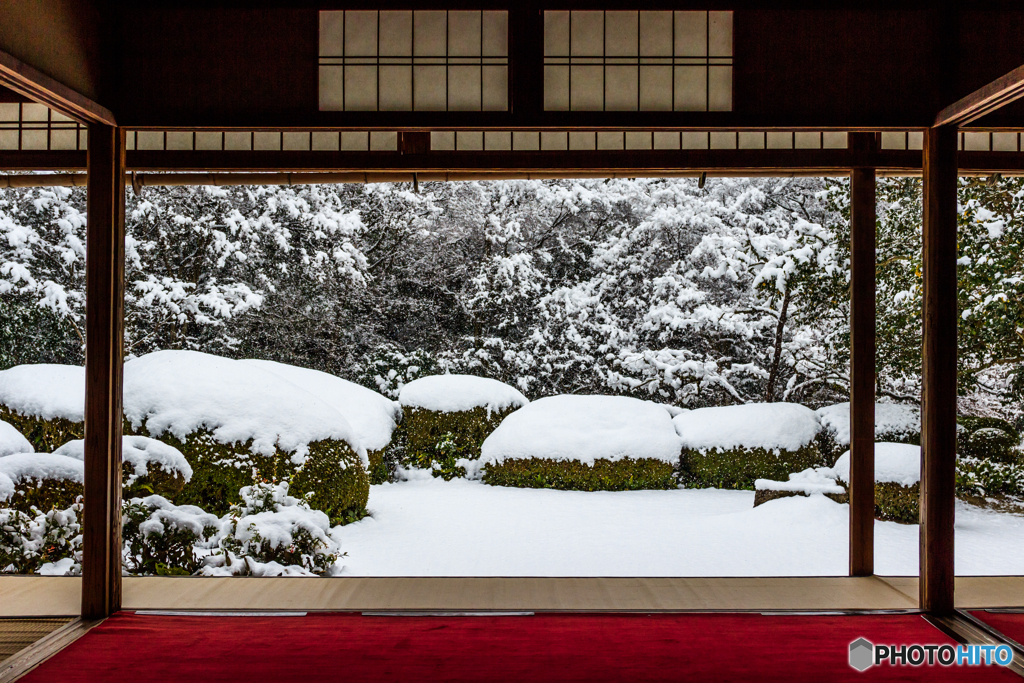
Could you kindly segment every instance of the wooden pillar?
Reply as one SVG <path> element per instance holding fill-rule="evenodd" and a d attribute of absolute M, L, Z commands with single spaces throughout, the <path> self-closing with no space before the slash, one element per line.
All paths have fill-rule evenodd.
<path fill-rule="evenodd" d="M 122 421 L 124 229 L 125 213 L 125 174 L 124 131 L 104 124 L 88 124 L 88 173 L 86 285 L 86 347 L 84 540 L 82 567 L 82 617 L 89 619 L 103 618 L 121 608 L 121 453 Z"/>
<path fill-rule="evenodd" d="M 850 425 L 851 447 L 849 529 L 849 571 L 851 576 L 873 576 L 875 486 L 874 461 L 876 306 L 876 234 L 875 215 L 876 193 L 875 170 L 871 168 L 856 168 L 851 173 L 851 332 Z M 873 139 L 875 134 L 867 133 Z"/>
<path fill-rule="evenodd" d="M 920 503 L 920 607 L 933 614 L 950 614 L 954 607 L 954 530 L 957 370 L 957 129 L 954 125 L 928 129 L 924 135 L 923 308 L 923 340 L 922 451 Z"/>

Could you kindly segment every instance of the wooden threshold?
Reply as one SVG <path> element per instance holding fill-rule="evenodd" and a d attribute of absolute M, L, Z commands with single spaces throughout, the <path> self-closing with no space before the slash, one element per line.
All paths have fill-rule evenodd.
<path fill-rule="evenodd" d="M 609 578 L 487 577 L 419 577 L 265 578 L 124 577 L 123 604 L 124 610 L 393 611 L 833 611 L 860 610 L 917 610 L 918 582 L 916 577 Z M 70 577 L 5 576 L 0 578 L 0 616 L 61 616 L 77 614 L 80 608 L 81 579 Z M 957 577 L 957 607 L 967 609 L 1024 606 L 1024 577 Z"/>
<path fill-rule="evenodd" d="M 10 683 L 24 675 L 46 660 L 72 643 L 100 623 L 101 620 L 85 621 L 79 617 L 75 617 L 66 623 L 33 642 L 10 657 L 0 662 L 0 683 Z"/>

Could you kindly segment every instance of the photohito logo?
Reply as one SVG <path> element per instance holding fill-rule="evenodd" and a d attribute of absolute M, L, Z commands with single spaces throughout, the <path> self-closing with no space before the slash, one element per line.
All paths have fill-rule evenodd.
<path fill-rule="evenodd" d="M 849 663 L 852 668 L 862 672 L 875 665 L 886 663 L 892 666 L 920 666 L 924 664 L 947 666 L 987 666 L 991 665 L 1008 666 L 1013 662 L 1014 653 L 1008 645 L 937 645 L 933 644 L 891 645 L 876 645 L 862 637 L 849 644 Z"/>

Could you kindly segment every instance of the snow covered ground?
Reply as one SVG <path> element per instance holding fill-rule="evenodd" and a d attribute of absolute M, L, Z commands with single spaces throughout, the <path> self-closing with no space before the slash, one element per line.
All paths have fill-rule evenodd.
<path fill-rule="evenodd" d="M 617 492 L 578 492 L 492 487 L 476 481 L 427 478 L 372 487 L 369 505 L 372 516 L 340 529 L 345 576 L 739 576 L 846 575 L 847 569 L 848 507 L 820 496 L 779 499 L 754 508 L 752 491 L 692 490 Z M 991 512 L 957 502 L 956 565 L 957 574 L 1024 574 L 1024 516 Z M 882 575 L 916 575 L 918 570 L 918 526 L 876 521 L 876 572 Z"/>

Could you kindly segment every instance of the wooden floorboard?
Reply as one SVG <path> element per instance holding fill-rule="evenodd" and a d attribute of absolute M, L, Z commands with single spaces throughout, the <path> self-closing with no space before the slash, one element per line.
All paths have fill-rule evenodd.
<path fill-rule="evenodd" d="M 626 578 L 524 578 L 520 577 L 434 578 L 239 578 L 125 577 L 122 608 L 129 610 L 320 610 L 358 611 L 391 610 L 618 611 L 700 610 L 811 611 L 842 610 L 900 610 L 917 608 L 918 583 L 915 577 Z M 0 577 L 0 616 L 75 616 L 80 608 L 80 578 L 5 576 Z M 965 608 L 1024 606 L 1024 577 L 958 577 L 957 582 L 957 607 Z"/>

